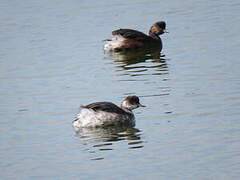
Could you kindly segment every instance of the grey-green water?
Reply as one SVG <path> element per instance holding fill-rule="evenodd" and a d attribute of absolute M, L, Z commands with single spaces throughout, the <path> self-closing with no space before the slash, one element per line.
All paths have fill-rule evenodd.
<path fill-rule="evenodd" d="M 98 1 L 25 1 L 13 1 L 1 0 L 0 5 L 0 158 L 0 169 L 1 179 L 132 179 L 238 179 L 240 175 L 240 69 L 239 52 L 240 39 L 239 34 L 240 28 L 240 2 L 223 0 L 215 1 L 195 1 L 191 0 L 177 1 L 156 0 L 112 1 L 108 0 Z M 135 128 L 125 129 L 99 129 L 95 131 L 85 131 L 77 135 L 70 124 L 78 112 L 80 105 L 98 101 L 109 101 L 119 104 L 128 94 L 136 94 L 147 107 L 135 110 L 136 122 Z M 141 54 L 128 56 L 104 53 L 102 40 L 111 37 L 111 31 L 118 28 L 131 28 L 147 32 L 152 24 L 160 20 L 165 20 L 170 33 L 162 36 L 164 57 L 147 54 Z"/>

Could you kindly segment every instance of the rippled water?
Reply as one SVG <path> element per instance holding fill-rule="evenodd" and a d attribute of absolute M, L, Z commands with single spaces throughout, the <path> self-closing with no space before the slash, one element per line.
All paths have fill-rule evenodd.
<path fill-rule="evenodd" d="M 44 1 L 1 1 L 0 6 L 0 116 L 0 174 L 3 179 L 195 179 L 238 179 L 240 175 L 240 142 L 240 78 L 239 47 L 240 43 L 239 30 L 239 12 L 240 4 L 236 1 L 174 1 L 108 1 Z M 85 129 L 79 132 L 74 132 L 71 123 L 78 112 L 80 105 L 98 101 L 109 101 L 119 104 L 125 96 L 134 94 L 139 95 L 142 104 L 148 107 L 135 110 L 136 124 L 134 128 L 122 127 L 99 129 Z M 111 31 L 118 28 L 131 28 L 147 32 L 152 24 L 160 20 L 165 20 L 170 33 L 162 35 L 163 49 L 160 54 L 158 50 L 129 53 L 104 53 L 103 49 L 104 39 L 111 37 Z"/>

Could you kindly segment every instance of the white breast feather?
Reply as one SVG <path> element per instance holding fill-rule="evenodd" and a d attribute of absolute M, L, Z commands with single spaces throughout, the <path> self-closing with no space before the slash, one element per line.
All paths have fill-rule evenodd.
<path fill-rule="evenodd" d="M 95 127 L 105 125 L 116 124 L 125 119 L 127 118 L 125 116 L 125 118 L 118 115 L 114 113 L 110 113 L 102 111 L 99 111 L 97 112 L 91 109 L 83 108 L 77 116 L 77 120 L 73 122 L 73 125 L 76 130 L 83 127 Z"/>
<path fill-rule="evenodd" d="M 135 120 L 134 115 L 130 116 L 126 114 L 121 114 L 111 113 L 103 111 L 97 111 L 97 112 L 91 109 L 83 108 L 82 108 L 80 112 L 77 116 L 77 119 L 73 122 L 73 126 L 76 131 L 80 130 L 81 128 L 88 127 L 95 127 L 111 125 L 117 125 L 123 123 L 130 123 L 133 125 L 135 125 Z"/>
<path fill-rule="evenodd" d="M 107 41 L 107 42 L 104 46 L 104 50 L 107 51 L 112 51 L 117 48 L 119 48 L 123 45 L 123 41 L 126 39 L 120 35 L 114 35 L 111 40 L 112 41 Z"/>

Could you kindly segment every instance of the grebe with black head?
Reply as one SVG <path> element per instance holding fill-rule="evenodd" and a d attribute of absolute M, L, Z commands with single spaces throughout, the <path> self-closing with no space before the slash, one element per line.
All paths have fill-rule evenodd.
<path fill-rule="evenodd" d="M 159 21 L 152 25 L 149 31 L 149 35 L 147 35 L 139 31 L 130 29 L 119 29 L 112 32 L 113 37 L 110 39 L 104 40 L 107 42 L 104 46 L 104 50 L 107 51 L 118 51 L 131 50 L 141 48 L 159 48 L 161 52 L 162 46 L 162 39 L 158 36 L 169 31 L 166 30 L 166 23 L 163 21 Z"/>

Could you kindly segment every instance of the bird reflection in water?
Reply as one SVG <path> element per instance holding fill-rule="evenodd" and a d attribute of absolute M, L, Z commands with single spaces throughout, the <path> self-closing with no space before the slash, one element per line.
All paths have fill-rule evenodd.
<path fill-rule="evenodd" d="M 157 48 L 153 48 L 151 49 L 141 49 L 125 51 L 115 52 L 104 52 L 108 55 L 107 56 L 114 60 L 114 63 L 118 66 L 116 66 L 120 71 L 124 71 L 125 72 L 119 75 L 129 75 L 133 76 L 148 75 L 157 75 L 168 74 L 168 69 L 165 57 L 166 56 L 160 53 L 161 49 Z M 146 72 L 150 69 L 155 70 L 152 72 Z"/>
<path fill-rule="evenodd" d="M 105 151 L 109 151 L 114 150 L 113 146 L 115 142 L 123 141 L 127 141 L 128 150 L 129 149 L 136 149 L 143 148 L 143 142 L 141 139 L 141 133 L 142 133 L 139 129 L 129 126 L 109 126 L 111 127 L 97 128 L 82 128 L 78 131 L 76 131 L 76 136 L 80 138 L 82 140 L 84 145 L 88 146 L 87 151 L 88 151 L 92 154 L 96 154 L 97 156 L 97 157 L 92 158 L 92 160 L 99 160 L 104 159 L 103 157 L 99 157 L 96 153 L 100 151 L 102 152 Z"/>

